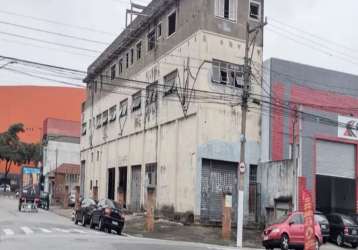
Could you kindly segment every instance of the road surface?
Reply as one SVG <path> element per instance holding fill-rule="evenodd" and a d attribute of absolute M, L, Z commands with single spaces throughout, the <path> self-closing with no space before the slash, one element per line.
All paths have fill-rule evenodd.
<path fill-rule="evenodd" d="M 113 234 L 108 234 L 77 225 L 76 225 L 68 219 L 57 215 L 48 211 L 41 210 L 37 213 L 28 213 L 18 212 L 17 207 L 18 202 L 14 198 L 8 197 L 0 196 L 0 250 L 95 250 L 178 250 L 191 249 L 196 250 L 213 249 L 234 249 L 200 244 L 148 239 L 126 236 L 120 236 Z"/>

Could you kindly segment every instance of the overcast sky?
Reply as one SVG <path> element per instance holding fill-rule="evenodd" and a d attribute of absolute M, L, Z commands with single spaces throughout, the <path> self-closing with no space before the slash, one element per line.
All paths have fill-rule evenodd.
<path fill-rule="evenodd" d="M 30 26 L 36 28 L 84 38 L 108 44 L 121 32 L 125 24 L 125 10 L 129 5 L 130 0 L 0 0 L 0 55 L 14 57 L 83 70 L 93 61 L 106 46 L 107 45 L 61 37 L 9 25 L 9 23 Z M 265 59 L 275 57 L 317 66 L 346 72 L 358 75 L 358 37 L 356 15 L 358 8 L 358 0 L 265 0 L 265 13 L 269 23 L 265 31 L 264 55 Z M 21 84 L 52 84 L 48 81 L 19 75 L 0 68 L 0 85 Z M 19 37 L 19 35 L 41 40 L 45 40 L 80 48 L 78 49 L 61 47 Z M 55 21 L 52 23 L 40 21 L 28 17 L 33 17 Z M 147 4 L 150 0 L 138 0 L 133 2 Z M 10 65 L 6 67 L 16 69 L 17 65 Z M 62 25 L 58 23 L 70 24 L 70 26 Z M 5 62 L 0 60 L 0 67 Z"/>

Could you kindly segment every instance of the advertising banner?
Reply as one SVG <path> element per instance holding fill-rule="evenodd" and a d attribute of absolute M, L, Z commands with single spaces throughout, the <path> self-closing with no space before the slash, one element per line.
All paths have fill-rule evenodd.
<path fill-rule="evenodd" d="M 338 116 L 338 137 L 346 139 L 357 140 L 358 140 L 358 119 L 353 117 Z"/>
<path fill-rule="evenodd" d="M 307 250 L 315 250 L 315 245 L 316 241 L 315 236 L 315 230 L 314 223 L 315 225 L 314 218 L 314 211 L 313 206 L 312 197 L 309 191 L 308 190 L 304 190 L 302 194 L 304 210 L 304 249 Z"/>

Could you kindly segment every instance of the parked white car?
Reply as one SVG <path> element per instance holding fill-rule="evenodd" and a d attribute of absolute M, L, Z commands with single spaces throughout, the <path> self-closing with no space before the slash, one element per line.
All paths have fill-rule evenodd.
<path fill-rule="evenodd" d="M 0 187 L 0 191 L 5 192 L 11 192 L 11 188 L 10 185 L 6 184 L 1 184 Z"/>

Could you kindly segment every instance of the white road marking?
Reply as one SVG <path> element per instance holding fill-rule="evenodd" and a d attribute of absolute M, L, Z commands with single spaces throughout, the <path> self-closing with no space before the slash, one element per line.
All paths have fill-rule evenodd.
<path fill-rule="evenodd" d="M 28 227 L 21 227 L 21 230 L 24 231 L 25 234 L 33 234 L 34 232 Z"/>
<path fill-rule="evenodd" d="M 86 233 L 85 231 L 77 229 L 72 229 L 72 231 L 79 233 L 83 233 L 81 234 Z"/>
<path fill-rule="evenodd" d="M 5 234 L 5 235 L 10 236 L 10 235 L 14 235 L 14 231 L 10 229 L 5 229 L 3 230 Z"/>
<path fill-rule="evenodd" d="M 50 233 L 53 232 L 49 230 L 44 228 L 39 228 L 42 232 L 46 233 Z"/>
<path fill-rule="evenodd" d="M 53 228 L 53 230 L 64 233 L 68 233 L 71 231 L 69 230 L 58 228 Z"/>

